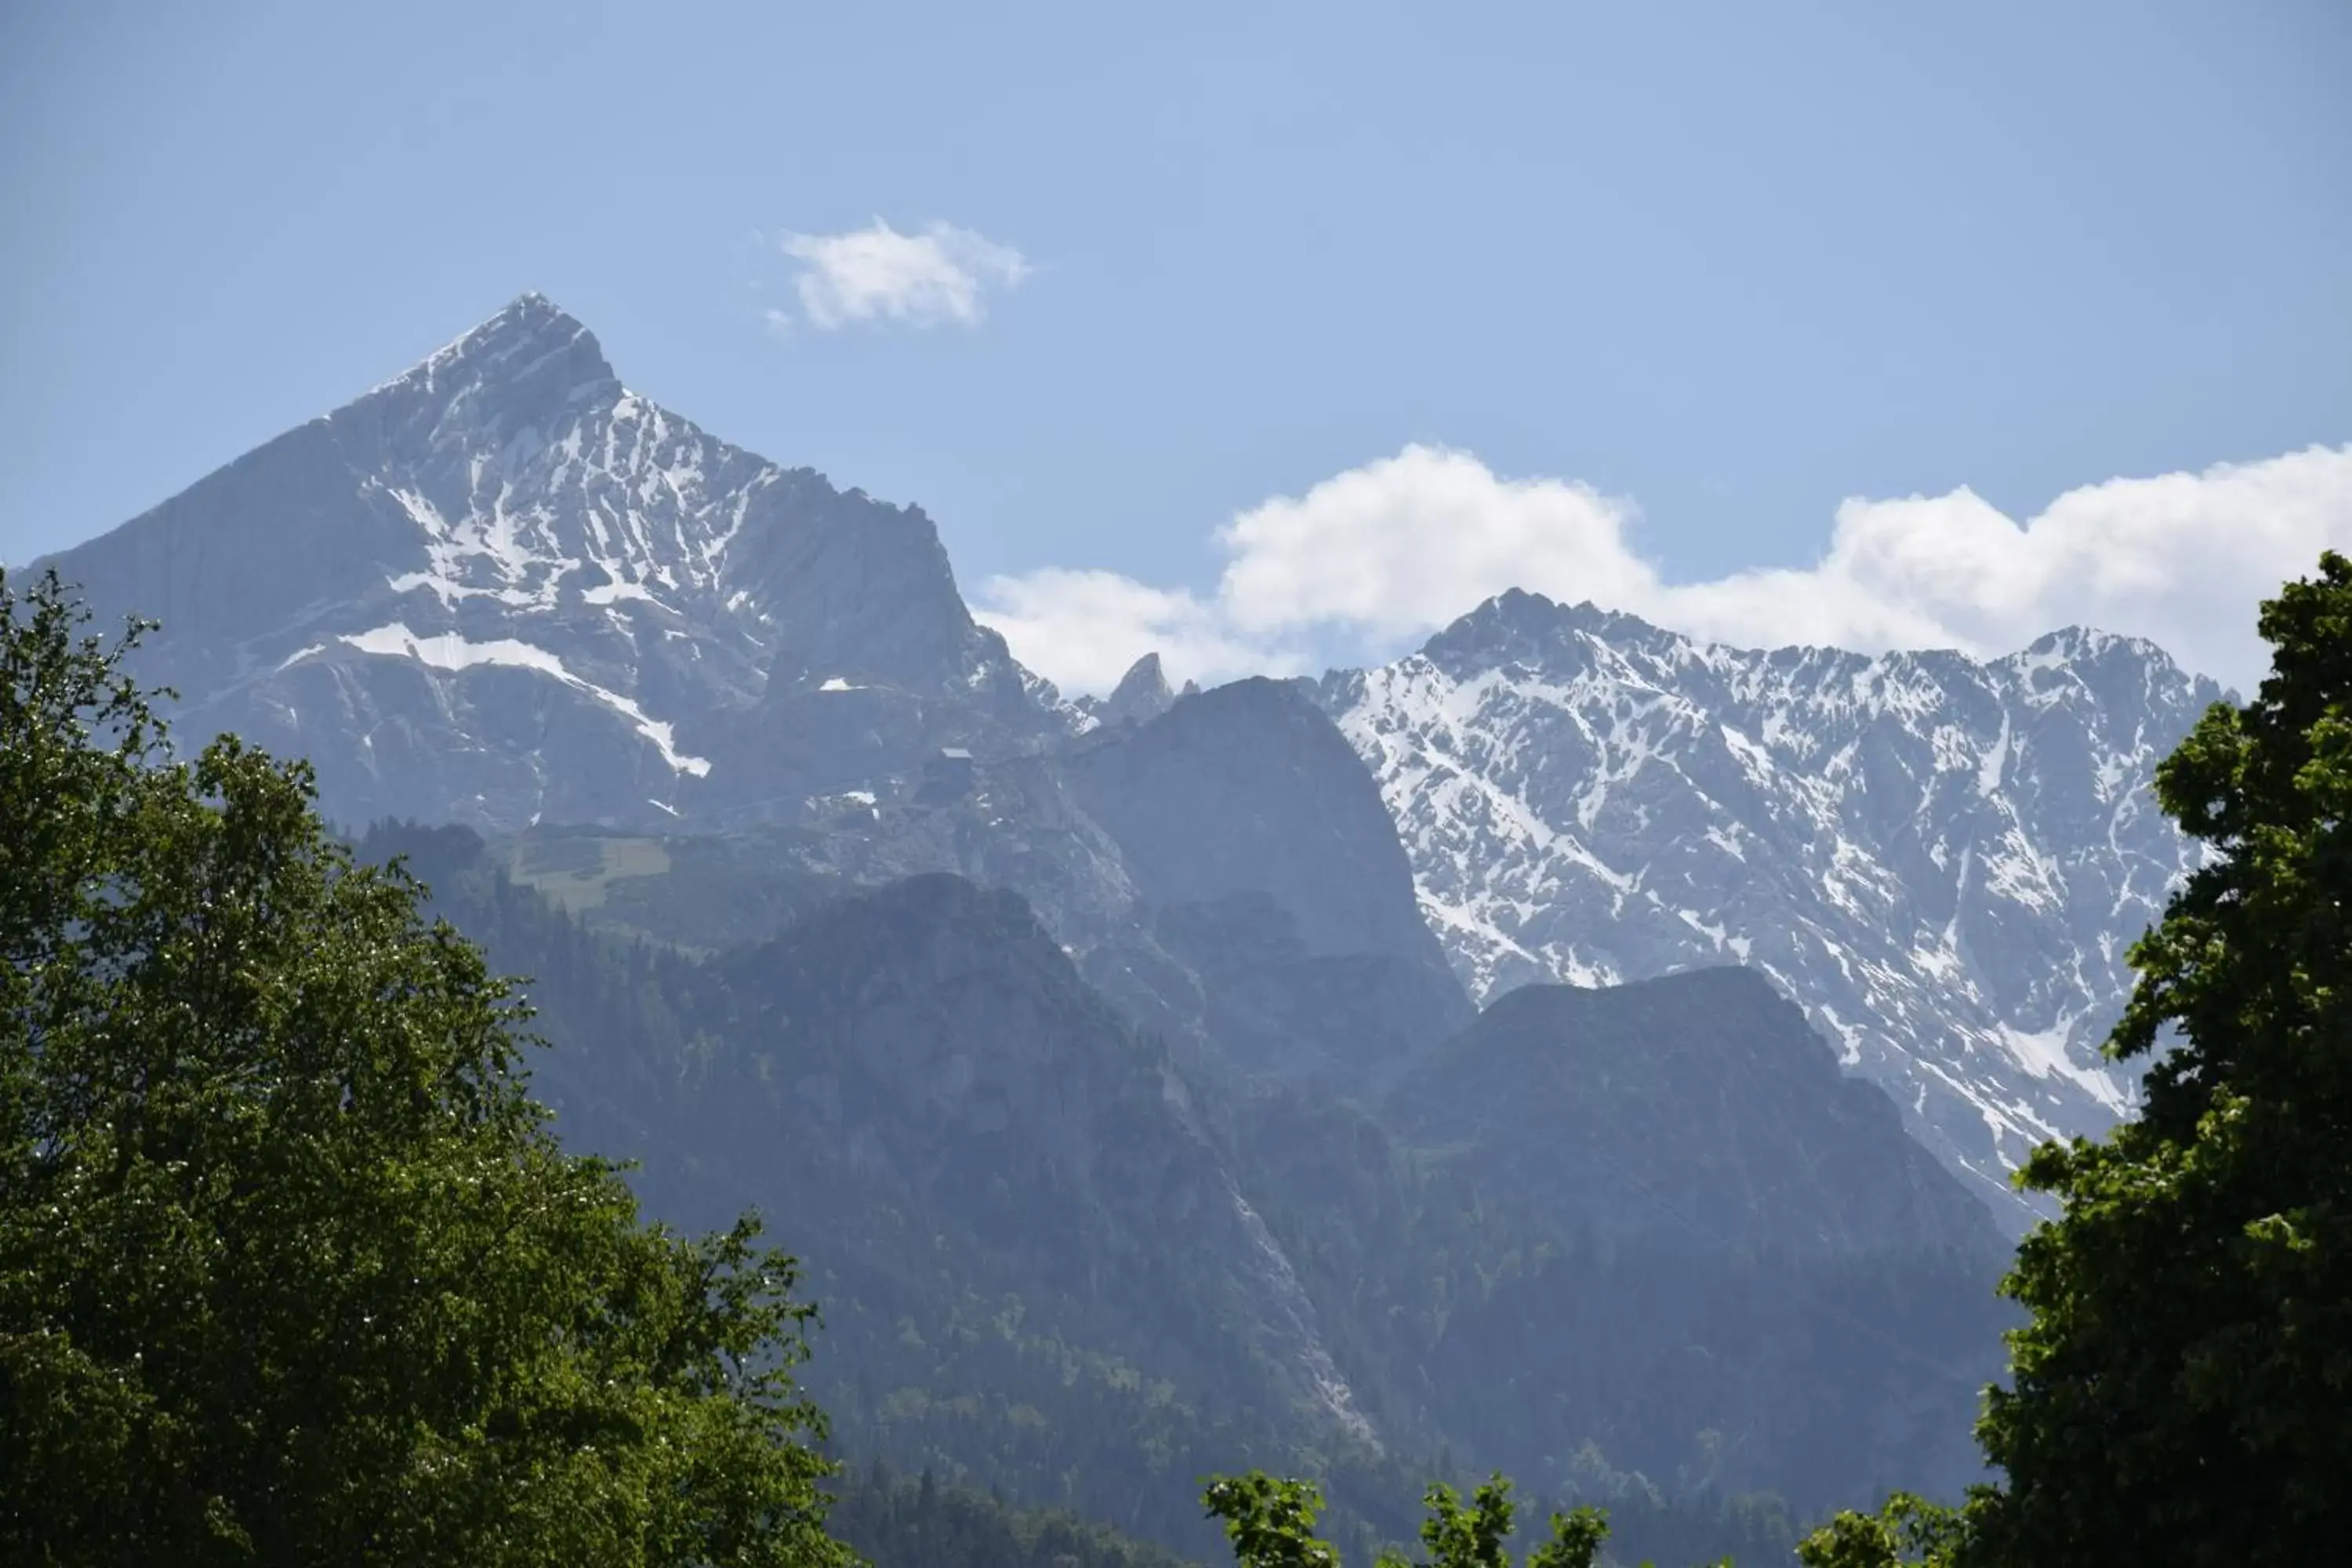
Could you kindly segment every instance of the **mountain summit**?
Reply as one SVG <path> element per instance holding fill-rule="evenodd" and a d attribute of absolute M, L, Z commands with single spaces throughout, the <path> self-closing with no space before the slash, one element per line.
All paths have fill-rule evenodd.
<path fill-rule="evenodd" d="M 429 417 L 437 437 L 471 444 L 479 438 L 484 422 L 510 433 L 535 420 L 551 423 L 566 407 L 625 392 L 591 331 L 541 294 L 526 292 L 497 314 L 362 399 L 361 404 L 380 403 L 409 419 Z"/>
<path fill-rule="evenodd" d="M 930 520 L 733 447 L 628 389 L 611 370 L 592 331 L 542 297 L 529 293 L 397 377 L 256 449 L 165 503 L 53 562 L 101 608 L 161 617 L 145 668 L 182 690 L 189 733 L 233 729 L 274 750 L 313 759 L 328 809 L 347 821 L 404 815 L 505 830 L 542 819 L 650 826 L 698 810 L 760 814 L 861 770 L 911 765 L 942 743 L 1008 746 L 1062 721 L 1043 689 L 966 610 Z M 772 744 L 780 713 L 871 739 L 852 759 Z M 800 713 L 824 699 L 841 715 Z"/>

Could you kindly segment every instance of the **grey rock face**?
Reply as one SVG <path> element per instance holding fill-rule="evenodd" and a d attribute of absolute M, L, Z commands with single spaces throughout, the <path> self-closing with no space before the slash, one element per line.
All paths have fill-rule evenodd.
<path fill-rule="evenodd" d="M 2051 634 L 2019 654 L 1981 663 L 1948 651 L 1864 657 L 1830 649 L 1743 650 L 1703 645 L 1627 616 L 1512 592 L 1485 605 L 1396 664 L 1327 677 L 1320 698 L 1379 780 L 1411 858 L 1423 911 L 1475 997 L 1538 980 L 1602 984 L 1735 961 L 1768 974 L 1837 1047 L 1844 1066 L 1885 1088 L 1916 1135 L 2018 1226 L 2031 1215 L 2005 1184 L 2008 1172 L 2038 1140 L 2104 1130 L 2129 1105 L 2137 1079 L 2096 1052 L 2129 986 L 2125 954 L 2194 858 L 2148 794 L 2154 766 L 2221 692 L 2146 643 L 2076 629 Z"/>
<path fill-rule="evenodd" d="M 1193 1040 L 1244 1070 L 1354 1094 L 1381 1080 L 1468 1020 L 1469 1004 L 1414 903 L 1412 873 L 1372 778 L 1307 692 L 1292 684 L 1255 679 L 1183 698 L 1150 722 L 1108 725 L 1070 745 L 1055 764 L 1071 801 L 1116 844 L 1139 921 L 1086 952 L 1087 974 L 1134 1016 L 1173 1040 Z"/>
<path fill-rule="evenodd" d="M 146 668 L 182 691 L 184 736 L 233 729 L 274 750 L 313 759 L 328 809 L 347 822 L 396 814 L 505 830 L 545 820 L 654 825 L 694 811 L 781 812 L 839 772 L 826 748 L 778 740 L 796 729 L 856 734 L 868 754 L 903 764 L 946 736 L 1005 742 L 1064 722 L 993 635 L 971 621 L 929 520 L 731 447 L 624 387 L 586 329 L 541 297 L 528 295 L 401 376 L 257 449 L 151 511 L 53 562 L 102 609 L 160 617 Z"/>
<path fill-rule="evenodd" d="M 594 838 L 559 829 L 522 837 L 508 849 L 518 872 L 541 861 L 587 867 L 599 889 L 590 920 L 630 933 L 714 948 L 764 936 L 763 920 L 796 918 L 799 905 L 771 891 L 816 881 L 866 888 L 940 870 L 1018 891 L 1089 977 L 1132 1017 L 1180 1048 L 1252 1073 L 1360 1092 L 1460 1028 L 1471 1007 L 1417 910 L 1410 871 L 1372 780 L 1331 722 L 1296 688 L 1258 681 L 1188 699 L 1155 721 L 1102 728 L 1053 751 L 986 759 L 949 756 L 828 797 L 832 809 L 804 821 L 709 837 Z M 633 873 L 606 881 L 606 865 Z"/>
<path fill-rule="evenodd" d="M 1319 952 L 1370 952 L 1443 963 L 1440 948 L 1405 900 L 1412 874 L 1376 788 L 1341 735 L 1307 694 L 1288 683 L 1250 679 L 1187 698 L 1149 725 L 1076 747 L 1061 765 L 1081 806 L 1118 840 L 1142 896 L 1162 905 L 1205 901 L 1238 892 L 1266 892 L 1292 912 L 1307 947 Z"/>
<path fill-rule="evenodd" d="M 1099 710 L 1099 720 L 1106 725 L 1150 721 L 1165 712 L 1176 701 L 1176 694 L 1167 684 L 1158 652 L 1143 655 L 1126 673 Z"/>

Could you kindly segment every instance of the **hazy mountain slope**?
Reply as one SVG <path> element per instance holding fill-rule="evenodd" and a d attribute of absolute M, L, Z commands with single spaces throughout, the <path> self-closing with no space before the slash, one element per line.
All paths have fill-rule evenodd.
<path fill-rule="evenodd" d="M 1418 912 L 1409 869 L 1370 777 L 1328 719 L 1294 689 L 1261 680 L 1182 699 L 1149 722 L 1116 724 L 1057 751 L 930 767 L 872 780 L 812 819 L 719 834 L 638 835 L 546 826 L 500 840 L 507 868 L 597 926 L 709 952 L 773 935 L 835 889 L 869 888 L 937 870 L 1018 891 L 1089 978 L 1129 1016 L 1190 1057 L 1207 1054 L 1246 1070 L 1361 1092 L 1461 1027 L 1472 1010 Z"/>
<path fill-rule="evenodd" d="M 1413 1493 L 1414 1474 L 1438 1450 L 1519 1469 L 1530 1486 L 1586 1488 L 1617 1469 L 1643 1468 L 1669 1491 L 1781 1485 L 1803 1503 L 1863 1500 L 1878 1449 L 1916 1460 L 1908 1479 L 1953 1479 L 1919 1431 L 1963 1432 L 1975 1385 L 1950 1382 L 1948 1321 L 1975 1331 L 1979 1359 L 1997 1352 L 1987 1268 L 1913 1268 L 1887 1234 L 1948 1222 L 1989 1238 L 1990 1221 L 1882 1112 L 1859 1136 L 1804 1087 L 1725 1099 L 1706 1063 L 1666 1050 L 1663 1073 L 1590 1086 L 1563 1110 L 1556 1085 L 1482 1058 L 1459 1074 L 1424 1066 L 1390 1102 L 1425 1152 L 1361 1107 L 1201 1058 L 1189 1068 L 1119 1016 L 1012 895 L 932 875 L 866 891 L 793 881 L 778 898 L 801 909 L 775 938 L 699 963 L 641 941 L 618 944 L 558 915 L 459 830 L 397 830 L 372 840 L 368 854 L 414 845 L 443 907 L 505 967 L 525 970 L 556 1051 L 538 1064 L 539 1086 L 574 1146 L 637 1158 L 654 1212 L 700 1227 L 757 1205 L 806 1259 L 828 1323 L 813 1380 L 851 1447 L 999 1480 L 1031 1500 L 1067 1501 L 1181 1542 L 1192 1475 L 1243 1463 L 1331 1466 L 1360 1518 Z M 1784 1231 L 1869 1241 L 1814 1257 L 1733 1236 L 1656 1247 L 1656 1215 L 1597 1186 L 1625 1222 L 1605 1252 L 1502 1131 L 1465 1142 L 1430 1120 L 1491 1093 L 1518 1131 L 1624 1122 L 1646 1143 L 1631 1173 L 1684 1168 L 1686 1188 L 1724 1179 L 1717 1145 L 1765 1171 L 1785 1154 L 1875 1194 L 1857 1206 L 1820 1184 L 1789 1184 L 1766 1205 Z M 1878 1092 L 1844 1080 L 1784 1005 L 1754 982 L 1704 1009 L 1698 1052 L 1753 1049 L 1766 1070 L 1797 1049 L 1843 1101 Z M 1921 1181 L 1943 1197 L 1905 1209 L 1898 1194 Z M 1516 1036 L 1474 1026 L 1452 1049 Z M 1687 1009 L 1658 1026 L 1680 1038 Z"/>
<path fill-rule="evenodd" d="M 1083 950 L 1086 973 L 1139 1021 L 1173 1039 L 1197 1041 L 1234 1067 L 1360 1093 L 1466 1022 L 1471 1009 L 1416 906 L 1411 871 L 1375 785 L 1330 721 L 1294 687 L 1258 679 L 1181 698 L 1145 722 L 1111 725 L 1070 745 L 1055 763 L 1071 798 L 1116 846 L 1137 897 L 1138 927 Z"/>
<path fill-rule="evenodd" d="M 1905 1484 L 1954 1494 L 1978 1473 L 1969 1433 L 1979 1390 L 2001 1370 L 1999 1331 L 2010 1319 L 1994 1294 L 2007 1251 L 1986 1207 L 1903 1131 L 1896 1110 L 1877 1087 L 1841 1075 L 1833 1052 L 1760 975 L 1732 966 L 1599 990 L 1532 984 L 1498 998 L 1462 1037 L 1400 1083 L 1385 1103 L 1388 1124 L 1477 1193 L 1515 1198 L 1557 1242 L 1449 1317 L 1426 1364 L 1440 1424 L 1507 1462 L 1555 1474 L 1582 1438 L 1649 1474 L 1767 1487 L 1810 1509 L 1853 1487 Z"/>
<path fill-rule="evenodd" d="M 1383 952 L 1443 966 L 1443 953 L 1412 905 L 1412 872 L 1377 790 L 1337 729 L 1306 695 L 1286 683 L 1250 679 L 1183 699 L 1147 723 L 1091 738 L 1073 748 L 1061 764 L 1080 805 L 1118 842 L 1141 895 L 1162 906 L 1203 901 L 1243 891 L 1269 893 L 1297 918 L 1300 936 L 1313 951 Z"/>
<path fill-rule="evenodd" d="M 1877 1086 L 1841 1074 L 1835 1056 L 1798 1011 L 1756 972 L 1729 965 L 1597 990 L 1546 984 L 1518 988 L 1491 1003 L 1472 1027 L 1401 1084 L 1387 1100 L 1387 1121 L 1409 1142 L 1447 1151 L 1492 1191 L 1512 1193 L 1566 1232 L 1708 1252 L 1830 1256 L 1890 1249 L 1950 1253 L 1997 1271 L 2006 1249 L 1987 1209 L 1903 1131 L 1895 1106 Z"/>
<path fill-rule="evenodd" d="M 2152 768 L 2221 692 L 2147 644 L 2079 630 L 2053 634 L 2020 654 L 1987 662 L 1936 652 L 1865 657 L 1827 649 L 1742 650 L 1705 645 L 1625 616 L 1513 592 L 1487 603 L 1396 664 L 1326 678 L 1321 699 L 1379 780 L 1412 860 L 1423 910 L 1475 997 L 1531 980 L 1611 982 L 1738 960 L 1767 973 L 1839 1047 L 1844 1064 L 1888 1089 L 1920 1138 L 2019 1225 L 2026 1215 L 2004 1184 L 2009 1168 L 2041 1138 L 2104 1129 L 2127 1103 L 2132 1081 L 2096 1055 L 2128 984 L 2125 955 L 2193 854 L 2153 806 Z"/>
<path fill-rule="evenodd" d="M 698 1228 L 761 1209 L 774 1237 L 803 1257 L 826 1321 L 809 1379 L 846 1448 L 994 1480 L 1034 1501 L 1064 1501 L 1171 1541 L 1194 1538 L 1193 1475 L 1244 1453 L 1376 1456 L 1377 1444 L 1320 1337 L 1318 1311 L 1197 1119 L 1163 1047 L 1138 1036 L 1078 975 L 1016 896 L 933 875 L 825 900 L 775 938 L 705 963 L 595 935 L 499 874 L 479 841 L 454 829 L 393 829 L 370 838 L 364 855 L 406 850 L 436 885 L 436 906 L 487 947 L 494 963 L 536 975 L 528 991 L 556 1048 L 533 1061 L 535 1089 L 572 1146 L 642 1162 L 636 1182 L 654 1215 Z"/>

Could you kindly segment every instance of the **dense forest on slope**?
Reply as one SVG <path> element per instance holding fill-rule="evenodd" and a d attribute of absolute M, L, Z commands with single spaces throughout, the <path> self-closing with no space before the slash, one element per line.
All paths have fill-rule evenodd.
<path fill-rule="evenodd" d="M 1814 1489 L 1807 1508 L 1867 1495 L 1877 1473 L 1840 1484 L 1842 1424 L 1877 1441 L 1885 1393 L 1853 1377 L 1851 1322 L 1799 1321 L 1801 1301 L 1829 1302 L 1861 1317 L 1949 1309 L 1956 1279 L 1989 1304 L 1948 1342 L 1992 1347 L 1989 1261 L 1764 1258 L 1739 1264 L 1606 1249 L 1397 1139 L 1366 1109 L 1259 1080 L 1187 1081 L 1099 1002 L 1009 899 L 946 878 L 800 897 L 800 917 L 767 943 L 697 960 L 635 936 L 598 934 L 522 885 L 469 833 L 380 827 L 362 853 L 410 855 L 446 911 L 509 968 L 532 974 L 541 1028 L 567 1044 L 542 1060 L 540 1083 L 571 1137 L 646 1160 L 637 1179 L 656 1210 L 691 1216 L 750 1200 L 771 1207 L 826 1308 L 825 1353 L 811 1369 L 844 1448 L 1061 1506 L 1196 1552 L 1211 1544 L 1185 1484 L 1213 1468 L 1304 1461 L 1330 1480 L 1338 1528 L 1387 1540 L 1410 1528 L 1411 1475 L 1450 1447 L 1466 1463 L 1516 1463 L 1546 1492 L 1621 1500 L 1627 1542 L 1716 1516 L 1759 1457 L 1725 1452 L 1721 1376 L 1671 1377 L 1674 1357 L 1712 1343 L 1769 1368 L 1812 1339 L 1813 1388 L 1775 1383 L 1741 1393 L 1750 1422 L 1779 1401 L 1815 1420 L 1827 1466 L 1784 1471 Z M 1384 1446 L 1303 1422 L 1283 1359 L 1326 1356 Z M 1194 1202 L 1206 1183 L 1231 1183 L 1273 1250 L 1198 1212 L 1170 1236 L 1152 1204 Z M 1069 1121 L 1107 1115 L 1120 1164 L 1102 1165 L 1103 1138 Z M 1286 1311 L 1315 1331 L 1305 1349 L 1265 1326 Z M 1780 1330 L 1751 1331 L 1760 1302 L 1790 1301 Z M 1024 1037 L 979 1046 L 1008 1006 Z M 1034 1081 L 990 1077 L 1028 1055 Z"/>
<path fill-rule="evenodd" d="M 1067 1511 L 1017 1509 L 1000 1495 L 971 1487 L 940 1485 L 929 1470 L 907 1477 L 877 1459 L 865 1466 L 850 1466 L 828 1485 L 835 1499 L 828 1521 L 838 1537 L 876 1568 L 1181 1568 L 1189 1560 L 1129 1538 Z"/>

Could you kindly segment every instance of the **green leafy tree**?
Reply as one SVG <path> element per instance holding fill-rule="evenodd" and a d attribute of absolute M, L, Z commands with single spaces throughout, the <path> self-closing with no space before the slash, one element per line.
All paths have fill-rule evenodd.
<path fill-rule="evenodd" d="M 0 576 L 0 1558 L 21 1563 L 846 1563 L 824 1530 L 821 1417 L 793 1382 L 812 1310 L 792 1298 L 793 1260 L 757 1246 L 752 1224 L 697 1241 L 645 1226 L 614 1166 L 562 1153 L 524 1090 L 520 1008 L 471 945 L 418 913 L 419 888 L 398 868 L 355 866 L 320 826 L 308 771 L 219 740 L 192 762 L 177 760 L 122 658 L 143 627 L 105 640 L 52 576 L 21 592 Z"/>
<path fill-rule="evenodd" d="M 2011 1337 L 2011 1385 L 1991 1391 L 1978 1436 L 2001 1482 L 1978 1489 L 1962 1521 L 1937 1517 L 1921 1560 L 1977 1568 L 2070 1568 L 2103 1564 L 2277 1568 L 2343 1560 L 2352 1532 L 2352 561 L 2328 552 L 2315 576 L 2287 584 L 2260 616 L 2273 667 L 2252 703 L 2212 708 L 2156 774 L 2162 808 L 2210 852 L 2131 955 L 2140 980 L 2107 1048 L 2117 1060 L 2153 1056 L 2140 1112 L 2104 1140 L 2046 1144 L 2028 1162 L 2021 1182 L 2062 1199 L 2062 1217 L 2028 1236 L 2005 1288 L 2032 1315 Z M 1876 1521 L 1843 1516 L 1804 1548 L 1815 1568 L 1864 1568 L 1902 1561 L 1906 1519 L 1891 1510 Z"/>
<path fill-rule="evenodd" d="M 1428 1568 L 1509 1568 L 1507 1546 L 1515 1513 L 1509 1480 L 1497 1474 L 1477 1488 L 1466 1506 L 1454 1488 L 1439 1482 L 1430 1485 L 1423 1498 L 1427 1516 L 1418 1532 L 1428 1552 Z M 1384 1568 L 1407 1568 L 1404 1558 L 1391 1553 L 1383 1559 Z"/>
<path fill-rule="evenodd" d="M 1909 1493 L 1895 1493 L 1877 1515 L 1843 1512 L 1799 1545 L 1797 1555 L 1804 1568 L 1950 1568 L 1965 1538 L 1965 1517 L 1960 1510 L 1932 1503 Z"/>
<path fill-rule="evenodd" d="M 1340 1568 L 1336 1550 L 1313 1534 L 1323 1500 L 1313 1483 L 1252 1473 L 1212 1479 L 1202 1496 L 1210 1517 L 1222 1519 L 1239 1568 Z M 1510 1568 L 1507 1546 L 1515 1519 L 1511 1483 L 1498 1473 L 1477 1488 L 1466 1504 L 1453 1487 L 1433 1483 L 1424 1493 L 1425 1519 L 1418 1532 L 1429 1556 L 1421 1568 Z M 1528 1554 L 1526 1568 L 1595 1568 L 1609 1532 L 1605 1513 L 1590 1506 L 1551 1515 L 1549 1538 Z M 1382 1552 L 1380 1568 L 1410 1568 L 1406 1559 L 1392 1552 Z"/>
<path fill-rule="evenodd" d="M 1310 1482 L 1274 1478 L 1257 1470 L 1242 1476 L 1213 1478 L 1203 1491 L 1202 1501 L 1209 1517 L 1222 1520 L 1238 1568 L 1339 1568 L 1337 1550 L 1313 1533 L 1322 1505 L 1321 1490 Z"/>
<path fill-rule="evenodd" d="M 2141 977 L 2108 1050 L 2121 1059 L 2168 1049 L 2148 1069 L 2143 1110 L 2104 1141 L 2044 1146 L 2026 1166 L 2025 1183 L 2063 1198 L 2063 1217 L 2027 1237 L 2007 1289 L 2032 1315 L 2012 1337 L 2013 1387 L 1994 1391 L 1979 1437 L 2007 1482 L 1978 1500 L 1970 1560 L 2000 1564 L 2303 1564 L 2340 1559 L 2352 1537 L 2352 561 L 2329 552 L 2315 577 L 2291 584 L 2261 612 L 2273 668 L 2251 704 L 2213 709 L 2157 773 L 2162 807 L 2211 852 L 2131 955 Z"/>

